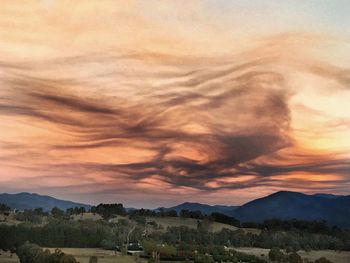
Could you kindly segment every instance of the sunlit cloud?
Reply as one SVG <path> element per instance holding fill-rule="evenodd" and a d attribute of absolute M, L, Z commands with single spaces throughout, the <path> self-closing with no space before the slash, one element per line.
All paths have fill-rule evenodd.
<path fill-rule="evenodd" d="M 226 33 L 227 17 L 208 23 L 218 11 L 208 9 L 213 3 L 198 1 L 182 2 L 189 9 L 184 13 L 171 13 L 180 8 L 180 4 L 166 1 L 151 1 L 149 5 L 135 1 L 121 2 L 117 5 L 114 1 L 87 1 L 71 6 L 70 1 L 30 1 L 20 6 L 8 0 L 0 9 L 0 33 L 7 38 L 0 45 L 0 52 L 4 54 L 0 64 L 0 175 L 0 187 L 11 192 L 26 190 L 54 194 L 88 202 L 119 201 L 138 206 L 155 206 L 190 200 L 213 203 L 236 204 L 279 190 L 292 190 L 310 193 L 318 192 L 347 193 L 350 182 L 349 130 L 350 68 L 343 61 L 340 65 L 324 53 L 342 54 L 342 50 L 336 49 L 344 36 L 338 37 L 329 33 L 295 29 L 282 32 L 270 25 L 263 34 L 244 34 L 244 27 L 236 32 Z"/>

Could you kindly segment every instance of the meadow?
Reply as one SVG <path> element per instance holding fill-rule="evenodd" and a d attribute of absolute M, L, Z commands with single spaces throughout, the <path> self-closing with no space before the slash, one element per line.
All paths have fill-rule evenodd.
<path fill-rule="evenodd" d="M 90 256 L 98 256 L 98 263 L 116 263 L 114 262 L 123 263 L 137 263 L 146 262 L 146 261 L 139 259 L 134 258 L 136 257 L 131 256 L 121 255 L 119 252 L 115 253 L 114 251 L 101 249 L 97 248 L 60 248 L 64 253 L 69 254 L 74 256 L 79 263 L 89 263 Z M 11 257 L 11 252 L 5 252 L 1 251 L 0 259 L 0 263 L 18 263 L 20 262 L 15 253 Z M 50 247 L 50 251 L 53 252 L 56 250 Z"/>
<path fill-rule="evenodd" d="M 123 263 L 142 263 L 147 261 L 131 256 L 121 255 L 119 252 L 115 253 L 114 251 L 97 248 L 59 248 L 65 253 L 70 254 L 74 256 L 78 262 L 83 263 L 88 263 L 91 256 L 98 256 L 98 263 L 116 263 L 114 262 Z M 303 259 L 307 259 L 313 262 L 318 258 L 325 257 L 333 262 L 338 263 L 350 263 L 350 252 L 345 252 L 347 251 L 340 252 L 329 250 L 320 250 L 318 251 L 312 251 L 308 252 L 302 251 L 298 251 L 298 253 Z M 235 250 L 259 257 L 269 262 L 273 262 L 268 259 L 269 249 L 257 248 L 244 248 L 234 248 Z M 0 263 L 20 263 L 18 258 L 15 253 L 11 256 L 10 252 L 1 251 L 0 259 Z M 51 248 L 50 249 L 53 253 L 55 249 Z"/>
<path fill-rule="evenodd" d="M 348 251 L 344 251 L 340 252 L 332 250 L 316 250 L 318 251 L 313 250 L 308 252 L 301 250 L 297 252 L 303 259 L 307 259 L 312 262 L 322 257 L 324 257 L 331 261 L 335 263 L 349 263 L 350 261 L 350 252 Z M 253 255 L 263 259 L 269 262 L 273 262 L 268 260 L 268 254 L 270 250 L 271 249 L 258 248 L 244 247 L 242 248 L 232 248 L 237 251 L 249 254 L 249 255 Z"/>
<path fill-rule="evenodd" d="M 165 231 L 168 227 L 176 227 L 185 226 L 191 229 L 197 229 L 198 223 L 198 221 L 202 222 L 202 220 L 200 220 L 192 218 L 170 217 L 148 217 L 146 218 L 147 222 L 151 222 L 153 221 L 157 223 L 157 225 L 161 225 Z M 234 231 L 240 228 L 238 228 L 238 227 L 221 223 L 217 222 L 210 222 L 208 226 L 207 227 L 208 231 L 213 232 L 219 232 L 224 229 L 228 229 Z M 242 228 L 242 230 L 246 233 L 258 234 L 261 232 L 259 229 L 253 228 Z"/>

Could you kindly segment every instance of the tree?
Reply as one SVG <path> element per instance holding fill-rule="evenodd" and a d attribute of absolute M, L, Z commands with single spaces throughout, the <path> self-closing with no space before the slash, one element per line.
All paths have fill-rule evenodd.
<path fill-rule="evenodd" d="M 42 248 L 35 244 L 32 244 L 28 242 L 27 241 L 24 245 L 20 246 L 17 250 L 17 255 L 20 260 L 21 263 L 36 263 L 35 260 L 35 258 L 39 257 L 40 254 L 44 252 L 43 251 Z"/>
<path fill-rule="evenodd" d="M 59 209 L 58 207 L 54 207 L 53 209 L 52 207 L 51 213 L 54 218 L 59 218 L 57 219 L 63 218 L 65 214 L 63 210 Z"/>
<path fill-rule="evenodd" d="M 224 214 L 216 212 L 214 212 L 209 216 L 216 222 L 217 222 L 225 224 L 232 225 L 238 227 L 240 227 L 240 221 L 233 217 L 228 216 Z"/>
<path fill-rule="evenodd" d="M 203 215 L 201 211 L 191 211 L 186 209 L 182 209 L 180 212 L 180 217 L 187 218 L 203 219 L 204 216 Z"/>
<path fill-rule="evenodd" d="M 22 212 L 20 212 L 16 214 L 16 220 L 21 221 L 25 221 L 30 222 L 36 224 L 41 224 L 42 222 L 42 215 L 35 210 L 25 210 Z"/>
<path fill-rule="evenodd" d="M 93 207 L 89 210 L 93 213 L 96 213 L 100 215 L 105 219 L 108 219 L 116 215 L 125 215 L 126 213 L 125 208 L 124 210 L 123 204 L 119 203 L 115 204 L 104 204 L 100 203 L 97 207 Z"/>
<path fill-rule="evenodd" d="M 10 207 L 5 204 L 2 204 L 1 202 L 0 207 L 0 213 L 4 213 L 9 211 L 12 209 Z"/>

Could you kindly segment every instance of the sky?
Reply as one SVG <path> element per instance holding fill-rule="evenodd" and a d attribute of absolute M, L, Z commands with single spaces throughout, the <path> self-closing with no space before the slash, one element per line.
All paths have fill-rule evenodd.
<path fill-rule="evenodd" d="M 0 9 L 0 192 L 34 192 L 92 204 L 122 202 L 127 206 L 152 208 L 172 205 L 186 201 L 214 204 L 238 205 L 280 190 L 297 191 L 311 194 L 315 193 L 350 194 L 350 4 L 348 0 L 297 0 L 291 1 L 269 0 L 239 0 L 119 1 L 95 0 L 81 1 L 59 0 L 23 1 L 3 0 Z"/>

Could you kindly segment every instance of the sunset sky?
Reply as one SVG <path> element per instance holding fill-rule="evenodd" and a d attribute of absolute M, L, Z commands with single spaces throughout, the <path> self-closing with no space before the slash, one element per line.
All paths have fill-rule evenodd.
<path fill-rule="evenodd" d="M 314 193 L 350 194 L 350 1 L 346 0 L 230 0 L 147 0 L 143 1 L 91 0 L 82 1 L 62 0 L 21 1 L 3 0 L 0 7 L 0 192 L 33 192 L 93 204 L 101 202 L 121 202 L 128 206 L 153 208 L 188 201 L 216 204 L 236 205 L 281 190 L 287 190 Z"/>

